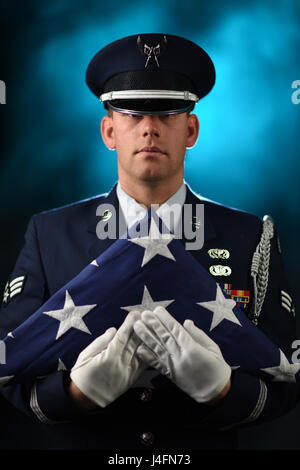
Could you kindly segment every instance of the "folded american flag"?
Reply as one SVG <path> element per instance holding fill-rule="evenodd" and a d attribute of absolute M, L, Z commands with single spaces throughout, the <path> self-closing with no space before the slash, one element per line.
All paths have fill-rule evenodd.
<path fill-rule="evenodd" d="M 0 384 L 25 382 L 36 378 L 45 376 L 61 368 L 71 370 L 80 352 L 97 337 L 102 334 L 111 326 L 119 327 L 123 322 L 128 312 L 132 310 L 142 311 L 148 309 L 153 310 L 157 306 L 163 306 L 182 324 L 185 319 L 192 319 L 197 326 L 205 331 L 219 346 L 225 359 L 232 368 L 239 368 L 264 380 L 285 381 L 299 381 L 300 364 L 293 364 L 246 316 L 236 305 L 235 301 L 224 294 L 220 286 L 214 279 L 172 234 L 160 233 L 158 220 L 148 215 L 141 223 L 147 230 L 145 236 L 130 236 L 118 239 L 102 254 L 56 293 L 23 323 L 3 339 L 6 347 L 6 364 L 0 364 Z"/>

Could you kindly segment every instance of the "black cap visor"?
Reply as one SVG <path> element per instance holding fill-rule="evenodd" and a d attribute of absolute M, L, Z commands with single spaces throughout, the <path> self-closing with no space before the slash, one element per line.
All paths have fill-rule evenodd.
<path fill-rule="evenodd" d="M 107 101 L 105 104 L 111 109 L 117 112 L 125 114 L 138 115 L 170 115 L 183 113 L 192 111 L 196 103 L 192 101 L 164 99 L 133 99 L 131 100 L 117 100 Z"/>

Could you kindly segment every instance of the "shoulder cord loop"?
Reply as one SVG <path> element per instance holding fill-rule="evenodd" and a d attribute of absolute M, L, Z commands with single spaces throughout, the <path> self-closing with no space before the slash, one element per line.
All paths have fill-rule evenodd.
<path fill-rule="evenodd" d="M 250 313 L 250 317 L 254 324 L 258 325 L 258 318 L 261 312 L 268 285 L 269 273 L 269 268 L 271 240 L 274 234 L 274 224 L 273 219 L 267 215 L 263 219 L 263 231 L 259 242 L 253 255 L 251 267 L 251 277 L 253 278 L 254 292 L 254 299 Z"/>

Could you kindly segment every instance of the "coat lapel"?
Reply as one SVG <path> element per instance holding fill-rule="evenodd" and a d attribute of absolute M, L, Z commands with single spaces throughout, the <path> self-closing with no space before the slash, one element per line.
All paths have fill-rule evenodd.
<path fill-rule="evenodd" d="M 119 212 L 119 204 L 116 189 L 116 183 L 111 191 L 107 195 L 96 200 L 89 213 L 87 227 L 87 231 L 89 234 L 88 255 L 91 260 L 96 258 L 113 244 L 119 236 L 119 228 L 124 227 L 125 221 L 121 210 Z M 103 232 L 108 223 L 114 228 L 115 237 L 107 237 L 101 240 L 97 235 L 97 229 Z M 108 213 L 108 220 L 106 217 Z"/>
<path fill-rule="evenodd" d="M 189 249 L 190 254 L 194 256 L 202 265 L 206 266 L 208 261 L 207 249 L 207 245 L 209 241 L 215 239 L 217 235 L 214 226 L 210 217 L 210 213 L 209 206 L 205 200 L 198 196 L 192 191 L 187 184 L 187 192 L 186 197 L 185 204 L 183 208 L 183 222 L 184 220 L 184 213 L 188 210 L 188 218 L 185 220 L 193 226 L 193 231 L 200 230 L 201 228 L 200 226 L 197 230 L 195 223 L 204 223 L 204 241 L 202 249 Z M 196 206 L 203 203 L 204 207 L 204 221 L 199 221 L 196 215 Z M 183 230 L 183 237 L 182 241 L 185 245 L 190 242 L 184 235 L 184 227 Z"/>

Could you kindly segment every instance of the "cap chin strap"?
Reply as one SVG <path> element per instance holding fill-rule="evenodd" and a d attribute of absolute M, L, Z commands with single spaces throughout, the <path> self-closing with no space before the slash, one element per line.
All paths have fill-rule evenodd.
<path fill-rule="evenodd" d="M 112 91 L 104 93 L 100 96 L 100 101 L 104 102 L 107 101 L 123 99 L 159 99 L 180 100 L 198 102 L 200 98 L 195 94 L 188 91 L 159 90 L 122 90 L 120 91 Z"/>
<path fill-rule="evenodd" d="M 144 115 L 158 115 L 162 116 L 179 114 L 191 111 L 194 107 L 196 103 L 192 102 L 187 106 L 183 108 L 173 110 L 159 111 L 134 110 L 119 108 L 113 105 L 108 101 L 107 103 L 108 107 L 115 111 L 119 113 L 131 115 L 135 115 L 139 116 Z"/>

